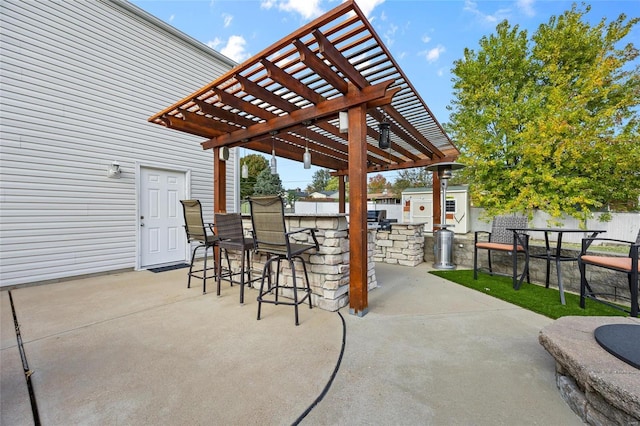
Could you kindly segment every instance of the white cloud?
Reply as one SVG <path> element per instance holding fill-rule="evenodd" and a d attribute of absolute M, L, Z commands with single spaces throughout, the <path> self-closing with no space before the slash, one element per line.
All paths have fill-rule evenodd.
<path fill-rule="evenodd" d="M 233 19 L 233 16 L 229 14 L 224 13 L 222 16 L 223 18 L 224 24 L 222 25 L 226 28 L 230 26 Z"/>
<path fill-rule="evenodd" d="M 479 10 L 477 3 L 471 0 L 465 0 L 463 10 L 472 14 L 476 16 L 482 23 L 494 25 L 508 18 L 511 12 L 511 9 L 500 9 L 496 10 L 493 14 L 487 14 Z M 492 2 L 487 2 L 483 4 L 492 4 Z"/>
<path fill-rule="evenodd" d="M 217 48 L 222 45 L 223 41 L 218 38 L 208 42 L 207 45 L 212 48 L 217 50 L 224 55 L 239 63 L 247 59 L 251 56 L 249 52 L 246 51 L 246 40 L 242 36 L 232 35 L 227 41 L 226 45 L 219 49 Z"/>
<path fill-rule="evenodd" d="M 422 53 L 424 54 L 427 61 L 431 63 L 436 61 L 439 59 L 440 55 L 446 51 L 445 47 L 441 45 L 437 45 L 439 46 Z"/>
<path fill-rule="evenodd" d="M 216 49 L 216 51 L 218 47 L 222 42 L 222 40 L 217 37 L 214 40 L 207 42 L 207 46 L 208 46 L 213 49 Z"/>
<path fill-rule="evenodd" d="M 323 0 L 260 0 L 260 8 L 268 10 L 274 8 L 276 8 L 281 11 L 297 13 L 307 20 L 315 18 L 319 16 L 324 12 L 320 6 Z M 386 0 L 357 0 L 355 1 L 366 17 L 370 19 L 370 15 L 374 8 L 383 3 Z"/>
<path fill-rule="evenodd" d="M 169 19 L 169 23 L 173 22 L 173 21 L 175 18 L 175 14 L 171 14 L 173 15 L 170 15 Z"/>
<path fill-rule="evenodd" d="M 370 15 L 375 7 L 384 3 L 384 0 L 356 0 L 356 3 L 363 13 L 369 20 L 370 16 Z"/>
<path fill-rule="evenodd" d="M 430 42 L 431 41 L 431 37 L 427 36 L 428 35 L 423 35 L 421 39 L 422 42 L 425 43 L 425 44 Z"/>
<path fill-rule="evenodd" d="M 525 15 L 529 17 L 532 17 L 536 15 L 535 11 L 533 7 L 535 0 L 517 0 L 517 6 L 520 11 Z"/>
<path fill-rule="evenodd" d="M 275 6 L 276 1 L 274 0 L 262 0 L 260 3 L 260 8 L 265 9 L 270 9 Z"/>
<path fill-rule="evenodd" d="M 320 0 L 280 0 L 278 4 L 278 9 L 283 11 L 290 12 L 294 12 L 299 14 L 305 19 L 312 19 L 320 16 L 323 12 L 319 6 Z"/>
<path fill-rule="evenodd" d="M 394 42 L 394 36 L 398 29 L 397 25 L 391 24 L 388 29 L 384 34 L 384 37 L 386 41 L 386 44 L 389 48 Z"/>

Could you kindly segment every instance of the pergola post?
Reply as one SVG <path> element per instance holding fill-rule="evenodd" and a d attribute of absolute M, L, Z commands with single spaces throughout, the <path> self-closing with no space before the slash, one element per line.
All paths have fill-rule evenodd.
<path fill-rule="evenodd" d="M 221 160 L 220 153 L 221 148 L 218 147 L 213 149 L 213 161 L 214 199 L 214 212 L 226 212 L 226 162 Z"/>
<path fill-rule="evenodd" d="M 432 225 L 440 222 L 441 216 L 441 209 L 445 207 L 441 205 L 441 195 L 440 178 L 436 169 L 433 173 L 433 179 L 432 177 L 433 187 L 432 199 L 433 210 Z M 432 230 L 436 229 L 432 226 Z"/>
<path fill-rule="evenodd" d="M 346 211 L 346 184 L 345 179 L 346 181 L 346 176 L 344 175 L 339 175 L 338 178 L 338 188 L 339 196 L 338 203 L 339 213 L 345 213 Z"/>
<path fill-rule="evenodd" d="M 367 280 L 368 262 L 367 220 L 366 211 L 367 189 L 366 175 L 367 165 L 367 146 L 366 105 L 362 104 L 348 109 L 349 130 L 348 135 L 349 167 L 349 197 L 350 201 L 349 224 L 350 270 L 349 297 L 350 313 L 357 316 L 364 316 L 368 310 L 368 284 Z"/>

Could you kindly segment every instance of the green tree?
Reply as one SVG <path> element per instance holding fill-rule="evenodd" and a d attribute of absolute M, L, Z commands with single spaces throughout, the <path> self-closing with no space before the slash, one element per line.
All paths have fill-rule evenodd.
<path fill-rule="evenodd" d="M 337 191 L 338 189 L 338 177 L 336 176 L 331 176 L 325 187 L 327 191 Z"/>
<path fill-rule="evenodd" d="M 263 170 L 258 174 L 254 188 L 254 195 L 284 195 L 285 192 L 283 188 L 281 180 L 278 174 L 271 174 L 270 169 L 268 168 Z"/>
<path fill-rule="evenodd" d="M 432 173 L 426 170 L 426 168 L 414 168 L 410 169 L 400 170 L 392 186 L 393 193 L 396 197 L 400 198 L 403 191 L 408 188 L 421 187 L 432 187 Z"/>
<path fill-rule="evenodd" d="M 257 177 L 261 172 L 269 167 L 267 159 L 261 155 L 257 154 L 251 154 L 241 158 L 240 163 L 241 169 L 244 164 L 247 164 L 249 173 L 248 174 L 248 178 L 241 178 L 240 183 L 240 191 L 241 199 L 243 199 L 254 194 L 254 187 L 256 184 Z"/>
<path fill-rule="evenodd" d="M 328 184 L 331 177 L 329 170 L 325 169 L 319 169 L 314 172 L 312 177 L 312 181 L 310 185 L 307 186 L 307 192 L 311 193 L 312 192 L 318 192 L 326 190 Z"/>
<path fill-rule="evenodd" d="M 297 194 L 298 190 L 286 190 L 286 192 L 285 196 L 287 204 L 291 205 L 292 207 L 296 204 L 295 203 L 299 198 Z"/>
<path fill-rule="evenodd" d="M 640 134 L 640 66 L 633 63 L 639 52 L 631 43 L 623 45 L 623 40 L 639 19 L 627 20 L 624 15 L 607 25 L 604 19 L 597 25 L 591 26 L 583 20 L 590 7 L 580 10 L 574 5 L 572 9 L 540 26 L 531 39 L 522 31 L 505 21 L 497 25 L 496 34 L 481 38 L 478 52 L 465 48 L 464 57 L 454 63 L 454 95 L 449 132 L 461 150 L 460 161 L 468 166 L 461 172 L 467 177 L 474 202 L 485 208 L 489 216 L 509 212 L 531 213 L 535 209 L 543 210 L 557 218 L 565 214 L 584 220 L 596 209 L 608 206 L 636 209 L 640 188 Z"/>

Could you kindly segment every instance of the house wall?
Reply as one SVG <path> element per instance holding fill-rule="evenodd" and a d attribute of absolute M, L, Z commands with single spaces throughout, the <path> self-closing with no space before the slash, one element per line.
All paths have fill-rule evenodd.
<path fill-rule="evenodd" d="M 232 61 L 123 0 L 43 1 L 1 0 L 0 5 L 0 40 L 2 47 L 0 66 L 1 99 L 0 128 L 0 286 L 7 286 L 136 267 L 138 254 L 138 174 L 140 165 L 188 171 L 187 195 L 202 200 L 207 221 L 213 217 L 212 151 L 202 151 L 200 138 L 147 123 L 148 117 L 211 81 L 235 65 Z M 229 209 L 237 205 L 234 174 L 238 171 L 234 156 L 227 169 Z M 121 179 L 107 179 L 107 168 L 116 159 L 123 170 Z"/>

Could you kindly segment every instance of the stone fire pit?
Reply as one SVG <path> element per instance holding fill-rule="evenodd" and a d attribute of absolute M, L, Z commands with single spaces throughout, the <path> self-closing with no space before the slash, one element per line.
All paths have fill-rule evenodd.
<path fill-rule="evenodd" d="M 627 317 L 562 317 L 540 331 L 539 342 L 555 358 L 557 385 L 563 398 L 582 420 L 590 425 L 614 424 L 627 425 L 640 424 L 640 370 L 610 354 L 597 343 L 594 336 L 594 330 L 602 325 L 613 324 L 640 324 L 640 319 Z"/>

